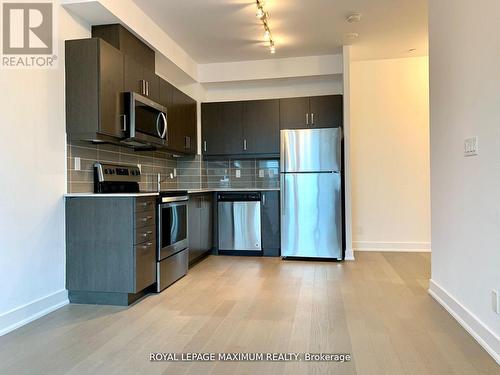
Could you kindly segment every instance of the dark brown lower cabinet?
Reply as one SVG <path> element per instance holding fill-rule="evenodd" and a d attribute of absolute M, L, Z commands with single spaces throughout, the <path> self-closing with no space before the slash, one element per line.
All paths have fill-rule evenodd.
<path fill-rule="evenodd" d="M 280 256 L 280 191 L 263 191 L 261 194 L 261 213 L 262 235 L 262 240 L 263 256 Z"/>
<path fill-rule="evenodd" d="M 71 197 L 66 199 L 66 285 L 70 302 L 94 304 L 129 305 L 147 293 L 156 282 L 156 230 L 155 197 Z"/>
<path fill-rule="evenodd" d="M 212 249 L 213 205 L 213 198 L 212 193 L 202 193 L 198 194 L 189 194 L 188 219 L 189 255 L 189 263 L 192 264 L 198 260 L 204 255 Z"/>

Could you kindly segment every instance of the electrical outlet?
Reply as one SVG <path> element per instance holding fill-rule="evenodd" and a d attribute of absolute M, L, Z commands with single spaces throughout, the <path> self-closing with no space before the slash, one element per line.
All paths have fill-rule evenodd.
<path fill-rule="evenodd" d="M 139 169 L 140 173 L 142 173 L 142 165 L 141 164 L 137 164 L 137 165 Z"/>
<path fill-rule="evenodd" d="M 474 156 L 478 155 L 479 150 L 478 149 L 478 137 L 476 136 L 474 137 L 468 138 L 464 140 L 464 156 Z"/>
<path fill-rule="evenodd" d="M 75 157 L 74 160 L 74 170 L 76 171 L 80 171 L 81 169 L 81 158 L 79 157 Z"/>
<path fill-rule="evenodd" d="M 236 178 L 241 178 L 241 171 L 240 169 L 236 169 L 235 174 Z"/>
<path fill-rule="evenodd" d="M 495 313 L 500 315 L 500 296 L 497 290 L 492 290 L 492 308 Z"/>
<path fill-rule="evenodd" d="M 274 174 L 272 169 L 270 169 L 269 168 L 268 173 L 269 178 L 272 178 Z"/>
<path fill-rule="evenodd" d="M 259 178 L 264 178 L 264 170 L 263 169 L 259 169 Z"/>

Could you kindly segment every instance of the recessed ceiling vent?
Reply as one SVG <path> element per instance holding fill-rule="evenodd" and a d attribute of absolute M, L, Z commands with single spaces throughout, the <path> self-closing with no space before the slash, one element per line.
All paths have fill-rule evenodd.
<path fill-rule="evenodd" d="M 361 13 L 353 13 L 349 15 L 348 15 L 346 19 L 347 22 L 350 23 L 357 23 L 361 21 L 362 17 Z"/>

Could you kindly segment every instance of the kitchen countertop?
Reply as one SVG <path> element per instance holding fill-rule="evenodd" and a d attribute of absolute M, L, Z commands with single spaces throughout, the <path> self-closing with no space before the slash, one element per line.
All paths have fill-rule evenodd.
<path fill-rule="evenodd" d="M 159 192 L 124 193 L 108 194 L 93 193 L 68 193 L 63 196 L 66 197 L 137 197 L 158 196 Z M 245 188 L 241 189 L 235 188 L 205 188 L 201 189 L 187 189 L 188 194 L 194 194 L 214 192 L 237 192 L 241 191 L 245 192 L 250 191 L 279 191 L 279 188 Z M 165 191 L 186 191 L 186 189 L 169 189 Z"/>

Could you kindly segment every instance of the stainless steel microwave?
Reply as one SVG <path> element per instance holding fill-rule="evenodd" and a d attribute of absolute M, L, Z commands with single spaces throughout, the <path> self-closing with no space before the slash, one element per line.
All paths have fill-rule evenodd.
<path fill-rule="evenodd" d="M 122 142 L 128 145 L 136 147 L 166 147 L 168 144 L 168 133 L 167 108 L 145 97 L 134 92 L 124 92 L 125 110 L 125 115 L 124 122 L 126 134 L 126 138 Z"/>

